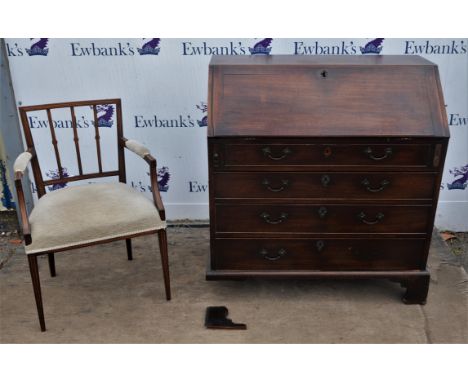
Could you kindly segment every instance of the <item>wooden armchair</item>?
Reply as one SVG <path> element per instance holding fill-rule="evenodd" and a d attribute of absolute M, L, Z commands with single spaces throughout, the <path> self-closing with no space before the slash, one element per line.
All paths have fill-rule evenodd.
<path fill-rule="evenodd" d="M 21 107 L 19 109 L 27 146 L 27 150 L 18 157 L 14 164 L 15 180 L 25 242 L 25 249 L 28 259 L 41 330 L 46 331 L 41 293 L 37 256 L 47 253 L 51 277 L 56 276 L 54 253 L 81 247 L 125 239 L 128 259 L 132 260 L 131 237 L 158 233 L 166 296 L 167 300 L 171 300 L 166 230 L 165 212 L 158 188 L 156 160 L 144 146 L 137 142 L 123 137 L 121 99 L 100 100 L 60 103 Z M 28 113 L 45 110 L 59 176 L 55 179 L 44 180 L 36 153 Z M 52 110 L 65 108 L 70 110 L 71 124 L 78 168 L 78 174 L 70 176 L 64 173 L 60 156 L 56 134 L 52 116 Z M 98 108 L 115 106 L 116 117 L 118 169 L 114 171 L 103 171 L 99 127 Z M 98 172 L 83 173 L 75 108 L 88 107 L 92 109 L 93 123 L 89 128 L 95 134 Z M 126 184 L 126 175 L 124 147 L 143 158 L 149 164 L 153 202 Z M 29 162 L 31 164 L 39 199 L 28 217 L 22 186 L 22 176 Z M 68 187 L 46 193 L 46 187 L 71 182 L 102 177 L 118 177 L 119 182 L 103 183 L 93 183 Z"/>

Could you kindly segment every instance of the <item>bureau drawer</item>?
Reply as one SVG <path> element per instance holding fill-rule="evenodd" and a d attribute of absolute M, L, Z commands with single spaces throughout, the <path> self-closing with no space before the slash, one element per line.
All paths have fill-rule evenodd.
<path fill-rule="evenodd" d="M 214 257 L 213 269 L 240 270 L 299 270 L 303 269 L 347 271 L 356 270 L 400 270 L 419 269 L 424 262 L 424 253 L 425 239 L 343 239 L 337 238 L 297 239 L 214 239 L 212 253 Z"/>
<path fill-rule="evenodd" d="M 421 168 L 430 167 L 433 154 L 432 144 L 384 144 L 380 143 L 358 144 L 322 144 L 270 143 L 266 144 L 248 143 L 224 143 L 224 164 L 226 168 L 244 168 L 260 166 L 270 167 L 293 166 L 303 167 L 326 166 L 339 166 L 343 167 L 356 166 L 370 166 L 378 168 L 391 167 Z"/>
<path fill-rule="evenodd" d="M 220 172 L 213 174 L 214 195 L 216 199 L 242 198 L 249 199 L 316 199 L 339 200 L 398 200 L 411 199 L 430 200 L 433 196 L 435 184 L 435 174 L 424 172 L 407 172 L 399 173 L 395 172 L 375 173 L 370 172 L 348 173 L 277 172 L 273 173 L 263 172 Z"/>
<path fill-rule="evenodd" d="M 425 205 L 336 205 L 318 204 L 314 205 L 286 204 L 277 205 L 273 204 L 217 204 L 215 208 L 216 222 L 215 229 L 217 233 L 325 233 L 348 233 L 352 234 L 381 233 L 402 233 L 425 234 L 431 217 L 431 205 Z"/>

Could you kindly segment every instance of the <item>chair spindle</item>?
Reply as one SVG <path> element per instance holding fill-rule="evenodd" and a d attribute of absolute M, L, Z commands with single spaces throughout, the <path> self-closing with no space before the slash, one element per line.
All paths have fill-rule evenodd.
<path fill-rule="evenodd" d="M 80 153 L 79 140 L 77 129 L 76 117 L 74 107 L 72 106 L 71 105 L 70 109 L 72 120 L 72 126 L 75 146 L 77 158 L 79 173 L 79 175 L 83 175 L 82 165 Z"/>
<path fill-rule="evenodd" d="M 63 171 L 61 163 L 60 154 L 58 149 L 58 145 L 55 133 L 55 129 L 53 123 L 53 121 L 50 109 L 47 109 L 47 114 L 51 135 L 52 141 L 53 147 L 54 145 L 54 150 L 59 173 L 59 179 L 63 179 Z"/>
<path fill-rule="evenodd" d="M 94 103 L 93 107 L 94 119 L 95 131 L 95 135 L 97 151 L 98 163 L 99 169 L 99 173 L 102 173 L 102 165 L 101 156 L 100 139 L 98 122 L 96 105 Z"/>

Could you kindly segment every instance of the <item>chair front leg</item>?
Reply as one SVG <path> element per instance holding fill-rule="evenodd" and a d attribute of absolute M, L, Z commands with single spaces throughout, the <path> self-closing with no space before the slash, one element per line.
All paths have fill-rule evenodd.
<path fill-rule="evenodd" d="M 158 235 L 159 243 L 161 258 L 165 287 L 166 299 L 171 301 L 170 281 L 168 255 L 167 240 L 166 231 L 167 230 L 163 229 L 158 231 Z"/>
<path fill-rule="evenodd" d="M 133 260 L 132 252 L 132 248 L 131 239 L 126 239 L 126 241 L 127 257 L 129 261 Z"/>
<path fill-rule="evenodd" d="M 42 300 L 38 266 L 37 256 L 33 255 L 28 255 L 28 259 L 31 276 L 37 309 L 41 330 L 42 332 L 46 331 L 45 321 L 44 316 Z"/>
<path fill-rule="evenodd" d="M 54 253 L 49 253 L 48 256 L 48 260 L 50 273 L 51 277 L 55 277 L 56 275 L 55 260 Z"/>

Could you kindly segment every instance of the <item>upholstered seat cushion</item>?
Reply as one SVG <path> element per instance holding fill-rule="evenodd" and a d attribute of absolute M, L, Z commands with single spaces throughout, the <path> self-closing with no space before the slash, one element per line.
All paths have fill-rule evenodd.
<path fill-rule="evenodd" d="M 88 244 L 102 240 L 109 239 L 166 228 L 166 223 L 160 219 L 158 212 L 153 202 L 124 183 L 103 183 L 95 184 L 72 186 L 48 193 L 37 201 L 35 206 L 29 217 L 31 228 L 32 243 L 25 248 L 27 254 L 42 252 L 52 252 L 57 249 L 77 245 Z"/>

